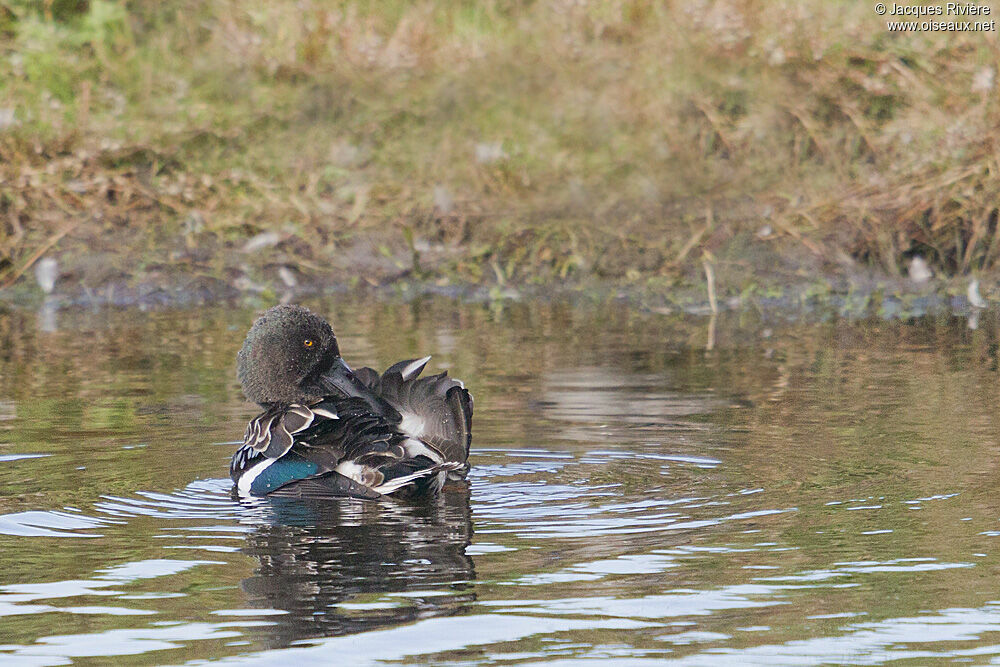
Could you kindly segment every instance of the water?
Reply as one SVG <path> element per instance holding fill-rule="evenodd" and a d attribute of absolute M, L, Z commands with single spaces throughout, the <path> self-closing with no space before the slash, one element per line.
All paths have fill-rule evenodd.
<path fill-rule="evenodd" d="M 241 399 L 232 364 L 253 310 L 4 314 L 0 320 L 0 664 L 179 664 L 215 660 L 254 664 L 378 664 L 395 662 L 444 665 L 635 665 L 969 663 L 1000 661 L 1000 503 L 994 472 L 1000 460 L 995 318 L 983 317 L 975 331 L 959 320 L 937 319 L 908 324 L 834 322 L 784 325 L 748 315 L 720 319 L 709 352 L 705 319 L 640 314 L 623 309 L 549 305 L 494 307 L 430 299 L 413 303 L 340 300 L 310 304 L 331 316 L 349 362 L 383 367 L 401 358 L 435 354 L 429 369 L 447 368 L 472 388 L 476 398 L 472 470 L 467 484 L 450 489 L 440 500 L 423 504 L 233 500 L 226 475 L 229 458 L 254 408 Z"/>

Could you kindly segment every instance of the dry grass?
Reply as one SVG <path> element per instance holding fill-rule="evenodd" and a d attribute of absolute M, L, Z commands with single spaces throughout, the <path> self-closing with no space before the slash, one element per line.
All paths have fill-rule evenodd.
<path fill-rule="evenodd" d="M 366 247 L 369 251 L 362 277 L 379 280 L 405 269 L 427 278 L 488 282 L 549 281 L 584 275 L 629 282 L 701 269 L 697 247 L 713 252 L 744 231 L 770 225 L 776 238 L 829 262 L 848 257 L 895 273 L 915 253 L 949 274 L 992 270 L 1000 257 L 997 170 L 996 33 L 890 33 L 866 3 L 754 1 L 666 3 L 644 1 L 330 2 L 271 0 L 258 7 L 233 0 L 116 3 L 105 0 L 0 1 L 0 169 L 0 263 L 10 279 L 55 235 L 74 225 L 56 249 L 97 251 L 105 275 L 168 268 L 255 282 L 280 265 L 313 276 L 346 275 Z M 250 238 L 269 251 L 243 253 Z"/>

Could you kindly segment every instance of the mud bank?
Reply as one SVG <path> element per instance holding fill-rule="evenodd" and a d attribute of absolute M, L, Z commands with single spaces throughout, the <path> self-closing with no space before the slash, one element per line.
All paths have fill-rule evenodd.
<path fill-rule="evenodd" d="M 703 262 L 700 271 L 694 268 L 681 276 L 641 276 L 631 281 L 603 280 L 592 276 L 555 282 L 464 282 L 429 263 L 419 270 L 402 267 L 404 259 L 371 252 L 366 256 L 355 247 L 351 267 L 333 267 L 328 271 L 303 275 L 282 265 L 255 272 L 234 272 L 227 278 L 177 268 L 140 270 L 134 274 L 89 272 L 80 267 L 100 264 L 88 256 L 56 262 L 54 283 L 47 294 L 44 276 L 30 270 L 14 285 L 0 291 L 0 306 L 10 309 L 117 308 L 184 308 L 221 303 L 241 303 L 263 307 L 276 302 L 293 302 L 324 295 L 349 294 L 353 298 L 414 300 L 427 296 L 440 296 L 502 307 L 506 303 L 531 300 L 558 301 L 590 307 L 613 303 L 626 305 L 641 312 L 709 316 L 714 312 L 755 313 L 769 320 L 813 320 L 833 318 L 905 319 L 931 315 L 971 316 L 993 309 L 1000 298 L 1000 280 L 993 276 L 982 279 L 925 277 L 920 281 L 862 269 L 833 271 L 820 269 L 803 254 L 756 253 L 757 264 L 727 259 L 726 251 Z M 745 244 L 728 250 L 747 258 Z"/>

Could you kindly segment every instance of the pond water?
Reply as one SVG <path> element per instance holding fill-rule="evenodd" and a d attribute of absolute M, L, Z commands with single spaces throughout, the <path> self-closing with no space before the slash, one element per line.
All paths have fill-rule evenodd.
<path fill-rule="evenodd" d="M 0 313 L 0 663 L 17 665 L 201 663 L 297 664 L 574 665 L 716 665 L 923 664 L 1000 661 L 1000 497 L 996 475 L 1000 422 L 995 317 L 985 317 L 971 330 L 964 320 L 941 318 L 908 323 L 834 321 L 785 325 L 750 313 L 718 320 L 710 351 L 705 318 L 643 314 L 617 307 L 464 304 L 437 298 L 378 300 L 353 297 L 308 302 L 332 319 L 348 362 L 382 368 L 399 359 L 434 354 L 428 371 L 445 368 L 470 386 L 477 398 L 470 479 L 433 502 L 237 502 L 231 498 L 227 462 L 255 408 L 243 400 L 234 376 L 234 358 L 255 309 Z"/>

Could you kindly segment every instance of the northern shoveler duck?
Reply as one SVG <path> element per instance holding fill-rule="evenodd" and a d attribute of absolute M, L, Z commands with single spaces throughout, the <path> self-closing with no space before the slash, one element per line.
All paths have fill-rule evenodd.
<path fill-rule="evenodd" d="M 399 362 L 380 375 L 369 367 L 352 370 L 342 358 L 333 330 L 323 318 L 300 306 L 283 305 L 270 308 L 253 324 L 238 355 L 238 376 L 245 396 L 265 409 L 247 426 L 243 444 L 232 457 L 230 473 L 240 496 L 350 497 L 375 498 L 387 495 L 410 496 L 439 492 L 447 477 L 461 477 L 467 471 L 473 400 L 461 381 L 447 377 L 447 372 L 418 379 L 430 357 Z"/>

